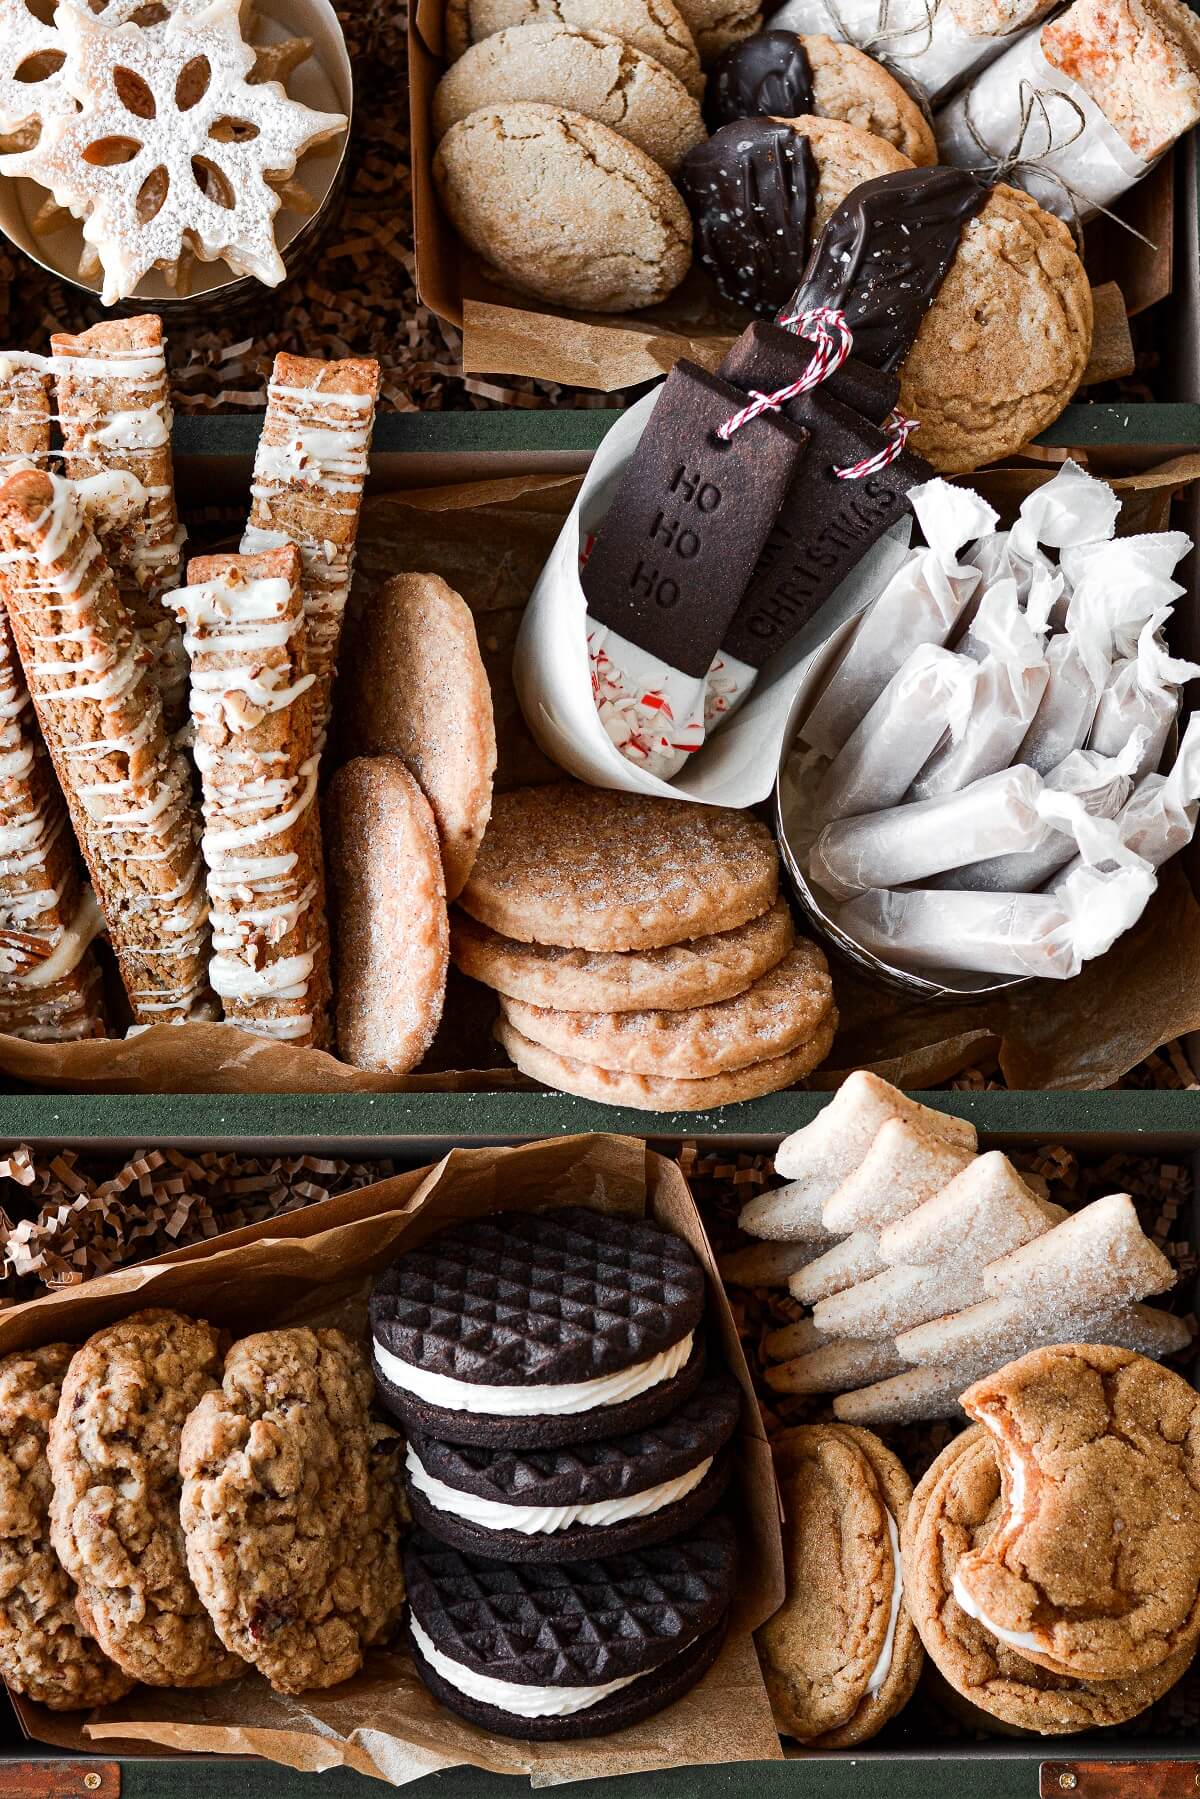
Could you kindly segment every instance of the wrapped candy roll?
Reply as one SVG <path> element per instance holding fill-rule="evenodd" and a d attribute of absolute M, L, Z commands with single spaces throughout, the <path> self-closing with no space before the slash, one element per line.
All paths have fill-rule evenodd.
<path fill-rule="evenodd" d="M 1091 863 L 1103 862 L 1111 854 L 1119 833 L 1112 822 L 1131 794 L 1134 769 L 1142 757 L 1145 732 L 1137 731 L 1118 757 L 1101 756 L 1092 751 L 1075 751 L 1047 777 L 1039 804 L 1040 815 L 1051 828 L 1040 845 L 1031 851 L 987 859 L 953 871 L 937 880 L 938 887 L 1000 893 L 1034 892 L 1079 852 Z M 1108 832 L 1088 827 L 1109 823 Z"/>
<path fill-rule="evenodd" d="M 930 104 L 936 107 L 970 72 L 1002 53 L 1007 38 L 1030 27 L 1048 11 L 1054 0 L 941 0 L 892 0 L 794 0 L 789 0 L 769 18 L 770 29 L 786 29 L 805 34 L 821 33 L 852 43 L 869 53 L 885 55 L 889 66 L 916 83 Z"/>
<path fill-rule="evenodd" d="M 992 508 L 970 489 L 956 488 L 939 478 L 911 491 L 909 500 L 928 547 L 914 549 L 858 625 L 844 657 L 800 729 L 803 740 L 828 758 L 836 755 L 913 651 L 925 644 L 946 645 L 980 580 L 976 568 L 957 559 L 967 541 L 990 532 L 998 517 Z"/>
<path fill-rule="evenodd" d="M 942 160 L 972 170 L 995 163 L 1045 207 L 1069 221 L 1107 207 L 1148 172 L 1159 155 L 1200 120 L 1200 28 L 1183 0 L 1075 0 L 1062 12 L 1014 44 L 938 114 L 935 124 Z"/>
<path fill-rule="evenodd" d="M 1068 979 L 1076 975 L 1084 962 L 1104 953 L 1139 918 L 1155 886 L 1155 876 L 1143 863 L 1105 873 L 1081 864 L 1055 893 L 1003 894 L 933 890 L 867 892 L 839 910 L 838 923 L 857 943 L 884 961 L 908 967 L 948 970 L 1005 976 Z"/>
<path fill-rule="evenodd" d="M 971 714 L 957 740 L 944 745 L 927 762 L 909 789 L 912 800 L 925 801 L 954 792 L 1010 766 L 1045 694 L 1050 674 L 1043 641 L 1045 619 L 1020 608 L 1014 580 L 1005 577 L 989 587 L 962 648 L 964 654 L 982 654 L 972 697 Z"/>
<path fill-rule="evenodd" d="M 1200 676 L 1200 665 L 1170 656 L 1158 633 L 1170 614 L 1166 608 L 1152 615 L 1140 632 L 1136 656 L 1117 662 L 1100 696 L 1089 740 L 1090 747 L 1110 756 L 1138 730 L 1144 733 L 1143 755 L 1133 774 L 1136 781 L 1156 770 L 1179 709 L 1181 684 Z"/>
<path fill-rule="evenodd" d="M 831 764 L 817 788 L 813 801 L 816 819 L 827 820 L 852 816 L 898 803 L 947 731 L 954 742 L 960 737 L 970 714 L 977 668 L 970 660 L 928 643 L 916 648 L 892 679 Z"/>
<path fill-rule="evenodd" d="M 1170 775 L 1149 774 L 1140 781 L 1114 823 L 1124 856 L 1136 858 L 1152 869 L 1157 869 L 1192 840 L 1200 811 L 1200 714 L 1191 718 Z M 1056 891 L 1083 865 L 1077 859 L 1053 879 L 1050 891 Z"/>
<path fill-rule="evenodd" d="M 1048 776 L 1073 752 L 1087 743 L 1096 713 L 1101 690 L 1075 634 L 1065 631 L 1051 638 L 1046 647 L 1047 685 L 1031 724 L 1018 749 L 1016 759 L 1034 768 L 1038 773 Z"/>
<path fill-rule="evenodd" d="M 810 878 L 833 897 L 844 900 L 870 889 L 903 886 L 992 855 L 1034 849 L 1048 830 L 1037 811 L 1043 783 L 1032 770 L 1019 766 L 1005 769 L 956 792 L 914 804 L 834 822 L 824 827 L 813 848 L 809 863 Z"/>

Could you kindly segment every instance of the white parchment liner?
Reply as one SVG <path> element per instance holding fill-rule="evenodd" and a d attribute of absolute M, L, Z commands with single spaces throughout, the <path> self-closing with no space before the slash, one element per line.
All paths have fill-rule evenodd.
<path fill-rule="evenodd" d="M 629 761 L 607 737 L 593 698 L 586 632 L 586 602 L 578 572 L 582 539 L 599 528 L 661 391 L 661 386 L 630 408 L 602 442 L 526 609 L 514 656 L 513 675 L 524 716 L 543 750 L 571 774 L 594 785 L 741 809 L 766 799 L 772 791 L 781 753 L 790 736 L 788 723 L 794 697 L 813 656 L 834 629 L 866 609 L 903 562 L 911 531 L 911 515 L 882 536 L 797 637 L 762 669 L 755 691 L 731 720 L 715 730 L 674 781 L 667 782 Z"/>

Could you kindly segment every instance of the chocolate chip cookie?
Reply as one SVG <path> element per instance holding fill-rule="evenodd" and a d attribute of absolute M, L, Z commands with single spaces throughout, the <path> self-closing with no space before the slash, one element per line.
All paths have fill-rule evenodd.
<path fill-rule="evenodd" d="M 59 1343 L 7 1356 L 0 1363 L 0 1672 L 8 1686 L 52 1710 L 85 1709 L 117 1700 L 134 1684 L 81 1628 L 76 1610 L 74 1585 L 54 1554 L 49 1535 L 51 1479 L 46 1457 L 47 1437 L 58 1406 L 63 1379 L 74 1351 L 70 1345 Z"/>
<path fill-rule="evenodd" d="M 687 210 L 667 174 L 651 157 L 604 124 L 563 107 L 521 101 L 483 107 L 450 128 L 435 153 L 434 172 L 441 199 L 461 237 L 504 283 L 543 300 L 599 312 L 617 312 L 648 307 L 668 297 L 690 268 L 692 236 Z"/>
<path fill-rule="evenodd" d="M 1200 1397 L 1183 1377 L 1130 1351 L 1091 1343 L 1038 1349 L 969 1387 L 962 1399 L 965 1411 L 989 1430 L 1004 1476 L 1004 1506 L 989 1542 L 964 1554 L 956 1570 L 955 1597 L 987 1630 L 1039 1665 L 1076 1678 L 1106 1680 L 1146 1673 L 1200 1639 Z"/>
<path fill-rule="evenodd" d="M 253 1665 L 283 1694 L 327 1687 L 351 1677 L 361 1665 L 365 1648 L 385 1640 L 399 1619 L 404 1595 L 399 1550 L 397 1436 L 370 1420 L 371 1376 L 363 1355 L 338 1331 L 294 1328 L 263 1332 L 236 1343 L 226 1360 L 222 1388 L 207 1392 L 186 1423 L 181 1447 L 182 1515 L 190 1574 L 223 1643 Z"/>
<path fill-rule="evenodd" d="M 1051 1736 L 1127 1722 L 1161 1697 L 1189 1668 L 1191 1648 L 1181 1650 L 1150 1672 L 1115 1681 L 1076 1680 L 1051 1672 L 1000 1641 L 960 1607 L 954 1595 L 955 1576 L 962 1558 L 987 1547 L 1003 1514 L 1000 1468 L 990 1436 L 979 1426 L 961 1433 L 941 1454 L 916 1488 L 901 1538 L 907 1601 L 927 1653 L 952 1688 L 973 1706 L 1011 1726 Z"/>
<path fill-rule="evenodd" d="M 71 1359 L 50 1433 L 48 1457 L 53 1483 L 50 1532 L 54 1548 L 77 1588 L 78 1618 L 105 1654 L 135 1680 L 166 1687 L 210 1686 L 236 1677 L 245 1666 L 222 1648 L 187 1574 L 183 1535 L 179 1520 L 179 1445 L 184 1419 L 215 1385 L 222 1361 L 218 1334 L 209 1324 L 166 1310 L 146 1310 L 95 1334 Z"/>

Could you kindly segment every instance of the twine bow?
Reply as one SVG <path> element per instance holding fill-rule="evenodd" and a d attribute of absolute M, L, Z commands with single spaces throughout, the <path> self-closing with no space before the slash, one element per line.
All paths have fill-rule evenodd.
<path fill-rule="evenodd" d="M 900 455 L 913 431 L 919 429 L 919 421 L 906 418 L 894 408 L 887 421 L 885 429 L 893 433 L 892 441 L 871 456 L 849 466 L 835 467 L 833 471 L 839 480 L 853 480 L 860 479 L 884 469 Z"/>
<path fill-rule="evenodd" d="M 1084 108 L 1070 95 L 1057 88 L 1038 88 L 1026 77 L 1018 88 L 1020 110 L 1015 138 L 1008 151 L 999 151 L 987 142 L 972 116 L 970 89 L 963 96 L 962 119 L 972 141 L 986 162 L 970 170 L 992 186 L 1022 171 L 1031 171 L 1058 188 L 1072 207 L 1069 224 L 1078 245 L 1082 240 L 1083 211 L 1099 213 L 1155 251 L 1158 247 L 1141 232 L 1107 208 L 1088 198 L 1044 159 L 1067 149 L 1083 136 L 1089 126 Z M 1074 117 L 1074 129 L 1056 141 L 1050 103 L 1058 100 Z M 1044 145 L 1032 155 L 1026 142 L 1031 132 L 1039 129 L 1044 133 Z"/>

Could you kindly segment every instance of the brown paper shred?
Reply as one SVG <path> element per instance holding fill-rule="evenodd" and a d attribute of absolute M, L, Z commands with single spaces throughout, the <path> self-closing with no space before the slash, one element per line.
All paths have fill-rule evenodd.
<path fill-rule="evenodd" d="M 115 1268 L 273 1218 L 388 1177 L 393 1168 L 389 1161 L 362 1162 L 308 1155 L 251 1157 L 217 1150 L 194 1155 L 172 1149 L 139 1150 L 115 1168 L 101 1157 L 82 1159 L 76 1150 L 47 1155 L 21 1144 L 0 1159 L 0 1306 L 32 1297 L 40 1290 L 72 1285 Z"/>

